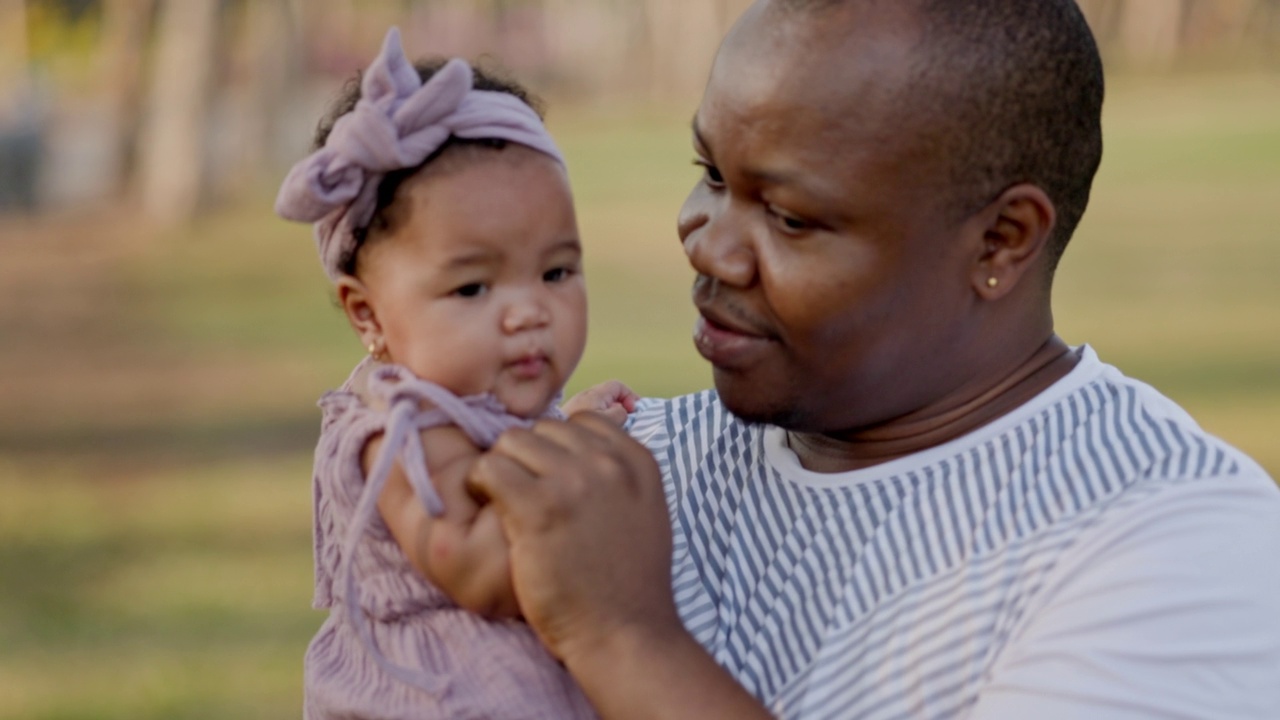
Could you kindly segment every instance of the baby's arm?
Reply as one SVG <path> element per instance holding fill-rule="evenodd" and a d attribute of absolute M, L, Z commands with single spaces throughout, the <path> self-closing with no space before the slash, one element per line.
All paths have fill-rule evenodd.
<path fill-rule="evenodd" d="M 486 506 L 479 506 L 465 489 L 464 481 L 468 468 L 481 453 L 457 427 L 443 426 L 422 431 L 423 446 L 432 483 L 439 494 L 445 509 L 443 516 L 432 518 L 414 492 L 398 462 L 393 467 L 378 503 L 381 516 L 412 566 L 464 608 L 488 617 L 516 617 L 520 613 L 511 584 L 506 541 L 494 512 Z M 366 445 L 362 461 L 367 475 L 385 439 L 379 434 Z"/>

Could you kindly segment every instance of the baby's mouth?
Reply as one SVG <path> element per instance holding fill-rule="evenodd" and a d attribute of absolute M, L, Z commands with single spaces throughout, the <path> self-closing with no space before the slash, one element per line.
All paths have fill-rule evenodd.
<path fill-rule="evenodd" d="M 529 353 L 518 357 L 507 364 L 507 368 L 517 379 L 530 380 L 543 376 L 549 367 L 549 359 L 545 353 Z"/>

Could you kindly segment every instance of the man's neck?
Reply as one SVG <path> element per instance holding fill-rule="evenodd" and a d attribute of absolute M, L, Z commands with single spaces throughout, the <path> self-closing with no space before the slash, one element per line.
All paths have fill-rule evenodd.
<path fill-rule="evenodd" d="M 1070 372 L 1078 362 L 1081 356 L 1053 334 L 1046 342 L 992 385 L 968 398 L 941 411 L 915 413 L 875 426 L 837 435 L 787 431 L 788 442 L 804 468 L 817 472 L 841 472 L 865 468 L 929 449 L 969 433 L 1020 407 Z"/>

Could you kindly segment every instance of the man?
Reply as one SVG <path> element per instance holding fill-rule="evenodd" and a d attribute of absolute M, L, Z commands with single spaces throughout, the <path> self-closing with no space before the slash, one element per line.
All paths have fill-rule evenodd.
<path fill-rule="evenodd" d="M 511 543 L 513 580 L 527 618 L 607 718 L 1019 718 L 1280 718 L 1280 492 L 1256 463 L 1201 430 L 1173 403 L 1101 362 L 1088 347 L 1070 348 L 1054 334 L 1049 295 L 1056 263 L 1083 212 L 1100 155 L 1101 65 L 1088 28 L 1072 0 L 759 0 L 724 40 L 694 122 L 694 144 L 706 174 L 680 213 L 679 233 L 695 271 L 696 346 L 715 368 L 716 391 L 641 406 L 629 426 L 640 447 L 599 419 L 585 416 L 509 434 L 474 468 L 473 485 L 496 503 Z"/>

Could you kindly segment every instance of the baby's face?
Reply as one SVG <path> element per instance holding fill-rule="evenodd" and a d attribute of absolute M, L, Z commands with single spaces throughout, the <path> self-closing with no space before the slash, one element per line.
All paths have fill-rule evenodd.
<path fill-rule="evenodd" d="M 407 203 L 408 214 L 390 236 L 369 245 L 363 277 L 392 362 L 404 365 L 419 377 L 440 384 L 460 396 L 492 392 L 513 414 L 529 418 L 541 414 L 558 394 L 580 360 L 585 343 L 587 315 L 580 242 L 568 182 L 562 167 L 542 154 L 513 144 L 500 152 L 480 154 L 442 172 L 426 172 L 406 182 L 396 203 Z"/>

